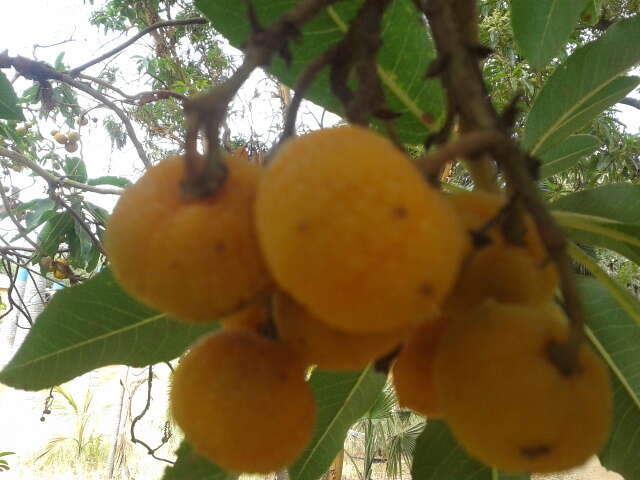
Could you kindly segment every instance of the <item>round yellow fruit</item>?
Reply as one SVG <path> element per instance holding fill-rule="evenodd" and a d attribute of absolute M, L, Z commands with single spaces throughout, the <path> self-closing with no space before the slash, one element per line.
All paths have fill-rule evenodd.
<path fill-rule="evenodd" d="M 361 127 L 343 127 L 322 130 L 289 140 L 277 153 L 265 174 L 258 193 L 256 211 L 259 238 L 267 262 L 276 280 L 291 295 L 322 320 L 338 329 L 355 333 L 367 333 L 397 330 L 428 318 L 435 310 L 454 282 L 461 262 L 466 240 L 455 212 L 441 193 L 428 185 L 411 161 L 388 140 L 375 132 Z"/>
<path fill-rule="evenodd" d="M 80 138 L 80 135 L 76 132 L 70 132 L 68 135 L 68 141 L 71 142 L 78 142 Z"/>
<path fill-rule="evenodd" d="M 264 265 L 256 239 L 253 213 L 255 193 L 261 172 L 261 167 L 228 155 L 224 160 L 228 168 L 228 176 L 224 184 L 212 195 L 206 198 L 187 201 L 182 198 L 180 185 L 185 176 L 184 159 L 180 157 L 170 158 L 149 169 L 139 181 L 125 190 L 108 221 L 105 244 L 113 273 L 120 284 L 128 293 L 151 307 L 190 322 L 208 322 L 235 311 L 264 291 L 270 285 L 270 278 Z"/>
<path fill-rule="evenodd" d="M 435 358 L 439 341 L 448 322 L 448 318 L 443 317 L 437 323 L 422 325 L 412 332 L 403 345 L 392 367 L 392 377 L 399 404 L 429 418 L 441 418 L 441 407 L 438 394 L 435 386 L 434 369 Z"/>
<path fill-rule="evenodd" d="M 532 219 L 527 214 L 524 218 L 525 231 L 521 245 L 515 245 L 508 242 L 503 233 L 500 218 L 500 212 L 506 201 L 504 197 L 486 192 L 476 191 L 452 196 L 451 200 L 468 233 L 471 247 L 467 254 L 458 278 L 446 302 L 445 310 L 450 313 L 461 313 L 468 312 L 481 303 L 484 299 L 489 298 L 505 303 L 544 303 L 553 299 L 558 283 L 557 270 L 550 260 Z M 473 237 L 481 232 L 484 241 L 473 246 Z"/>
<path fill-rule="evenodd" d="M 186 439 L 196 451 L 224 469 L 235 472 L 266 473 L 284 468 L 294 462 L 303 452 L 313 433 L 315 418 L 315 402 L 311 389 L 305 381 L 304 368 L 295 354 L 283 343 L 266 339 L 250 332 L 235 330 L 227 330 L 210 336 L 195 346 L 181 361 L 174 373 L 170 397 L 172 415 L 184 432 Z"/>
<path fill-rule="evenodd" d="M 336 329 L 309 313 L 305 308 L 286 294 L 280 292 L 275 295 L 274 308 L 274 318 L 279 338 L 291 347 L 307 365 L 317 365 L 320 369 L 336 371 L 352 371 L 359 370 L 365 367 L 371 362 L 393 351 L 401 342 L 404 331 L 396 331 L 366 334 L 353 334 Z"/>
<path fill-rule="evenodd" d="M 55 140 L 55 141 L 60 144 L 66 144 L 68 140 L 67 136 L 61 133 L 57 133 L 53 136 Z"/>
<path fill-rule="evenodd" d="M 582 464 L 605 445 L 611 422 L 611 393 L 606 366 L 587 345 L 581 345 L 578 356 L 577 371 L 569 375 L 562 372 L 549 358 L 549 345 L 566 340 L 568 333 L 566 317 L 554 304 L 540 306 L 506 305 L 488 300 L 470 315 L 459 317 L 449 325 L 439 345 L 435 367 L 436 384 L 444 416 L 458 442 L 474 457 L 491 466 L 507 472 L 550 472 L 568 469 Z"/>

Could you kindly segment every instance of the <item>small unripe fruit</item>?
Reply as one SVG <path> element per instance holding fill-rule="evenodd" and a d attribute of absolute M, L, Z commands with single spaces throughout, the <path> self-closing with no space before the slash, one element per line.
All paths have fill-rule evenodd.
<path fill-rule="evenodd" d="M 68 135 L 68 141 L 71 142 L 75 142 L 79 141 L 80 137 L 80 135 L 76 132 L 70 132 Z"/>
<path fill-rule="evenodd" d="M 58 133 L 54 135 L 54 137 L 55 141 L 60 144 L 66 144 L 68 140 L 67 136 L 63 134 L 59 133 Z"/>
<path fill-rule="evenodd" d="M 282 469 L 295 461 L 303 452 L 312 435 L 315 421 L 315 402 L 311 389 L 305 381 L 304 368 L 295 354 L 283 343 L 267 339 L 250 332 L 238 330 L 224 330 L 205 339 L 195 346 L 180 362 L 174 373 L 170 397 L 172 415 L 185 434 L 185 438 L 197 452 L 225 470 L 249 473 L 266 473 Z"/>
<path fill-rule="evenodd" d="M 461 263 L 466 239 L 456 214 L 441 193 L 428 185 L 411 161 L 388 140 L 375 132 L 361 127 L 343 127 L 317 131 L 289 140 L 279 149 L 265 174 L 259 190 L 256 205 L 256 218 L 261 247 L 272 273 L 281 286 L 312 313 L 335 328 L 354 333 L 369 333 L 398 330 L 429 318 L 453 284 Z"/>
<path fill-rule="evenodd" d="M 188 201 L 182 196 L 181 184 L 185 177 L 185 166 L 183 157 L 170 158 L 149 169 L 142 178 L 125 190 L 109 219 L 105 236 L 105 245 L 114 275 L 122 287 L 131 295 L 151 307 L 190 322 L 209 322 L 236 311 L 269 288 L 271 280 L 263 263 L 255 232 L 253 213 L 256 189 L 261 173 L 261 167 L 227 155 L 223 160 L 228 168 L 228 175 L 223 185 L 209 197 Z"/>
<path fill-rule="evenodd" d="M 20 136 L 24 136 L 26 135 L 28 130 L 26 126 L 19 126 L 15 128 L 15 130 L 16 134 Z"/>
<path fill-rule="evenodd" d="M 569 374 L 554 364 L 549 355 L 550 346 L 564 343 L 568 336 L 567 319 L 556 305 L 506 305 L 487 300 L 470 315 L 456 317 L 446 330 L 438 349 L 435 368 L 436 384 L 444 416 L 458 442 L 474 457 L 487 464 L 506 472 L 517 473 L 533 472 L 540 473 L 559 471 L 580 465 L 602 448 L 606 441 L 611 421 L 611 394 L 606 365 L 585 343 L 579 346 L 575 371 Z"/>
<path fill-rule="evenodd" d="M 51 136 L 54 136 L 55 138 L 55 134 L 56 136 L 59 132 L 59 131 L 55 129 L 50 131 Z"/>
<path fill-rule="evenodd" d="M 279 338 L 297 352 L 301 359 L 308 365 L 317 365 L 319 369 L 338 371 L 354 371 L 364 368 L 371 362 L 393 351 L 401 342 L 404 331 L 398 331 L 364 334 L 353 334 L 336 329 L 315 317 L 288 295 L 278 291 L 275 297 L 274 306 L 274 318 Z"/>
<path fill-rule="evenodd" d="M 86 126 L 88 123 L 88 119 L 84 116 L 83 116 L 79 118 L 78 122 L 80 126 Z"/>
<path fill-rule="evenodd" d="M 78 150 L 78 143 L 76 142 L 70 141 L 66 143 L 65 148 L 67 152 L 72 153 Z"/>

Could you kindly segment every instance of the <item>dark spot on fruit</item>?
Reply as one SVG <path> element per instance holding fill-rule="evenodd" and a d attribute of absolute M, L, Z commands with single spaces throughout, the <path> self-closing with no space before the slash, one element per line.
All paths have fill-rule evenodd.
<path fill-rule="evenodd" d="M 434 290 L 432 286 L 430 284 L 425 282 L 426 283 L 421 284 L 418 291 L 422 295 L 426 296 L 430 296 L 433 294 Z"/>
<path fill-rule="evenodd" d="M 214 245 L 214 249 L 216 253 L 224 253 L 227 249 L 227 248 L 224 242 L 218 242 Z"/>
<path fill-rule="evenodd" d="M 541 445 L 536 445 L 524 447 L 520 447 L 520 453 L 528 459 L 533 460 L 539 459 L 539 458 L 547 456 L 552 453 L 552 449 L 549 445 L 539 444 Z"/>
<path fill-rule="evenodd" d="M 301 233 L 304 233 L 309 231 L 309 226 L 307 223 L 303 222 L 299 222 L 296 226 L 296 230 Z"/>
<path fill-rule="evenodd" d="M 406 207 L 402 206 L 397 206 L 392 209 L 392 213 L 393 217 L 400 219 L 406 218 L 408 215 L 408 210 Z"/>

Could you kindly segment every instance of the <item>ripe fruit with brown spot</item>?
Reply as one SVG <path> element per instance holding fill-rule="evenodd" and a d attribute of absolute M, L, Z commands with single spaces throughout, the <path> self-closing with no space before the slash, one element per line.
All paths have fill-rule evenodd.
<path fill-rule="evenodd" d="M 61 144 L 65 144 L 69 141 L 68 140 L 67 136 L 61 133 L 58 133 L 54 135 L 54 139 L 57 143 Z"/>
<path fill-rule="evenodd" d="M 375 132 L 361 127 L 343 127 L 318 131 L 290 140 L 280 148 L 266 172 L 258 193 L 256 212 L 259 239 L 267 262 L 278 283 L 297 300 L 322 320 L 336 328 L 354 333 L 367 333 L 397 330 L 428 318 L 452 286 L 459 269 L 466 240 L 458 218 L 446 199 L 426 182 L 411 161 L 388 140 Z"/>
<path fill-rule="evenodd" d="M 501 304 L 488 300 L 470 315 L 460 317 L 451 323 L 441 341 L 436 360 L 436 382 L 444 416 L 458 442 L 473 456 L 489 465 L 507 472 L 533 472 L 542 473 L 564 470 L 581 464 L 601 449 L 606 441 L 611 421 L 611 394 L 606 366 L 586 344 L 579 347 L 577 371 L 570 375 L 564 374 L 549 358 L 549 345 L 566 340 L 568 333 L 566 317 L 554 304 L 532 306 Z"/>
<path fill-rule="evenodd" d="M 279 338 L 293 348 L 307 365 L 317 365 L 320 369 L 338 371 L 355 371 L 364 368 L 371 362 L 393 351 L 400 343 L 404 334 L 403 330 L 388 332 L 365 334 L 353 334 L 336 329 L 309 313 L 305 308 L 283 292 L 279 292 L 275 295 L 274 308 L 274 318 Z"/>
<path fill-rule="evenodd" d="M 441 414 L 441 403 L 435 386 L 434 369 L 435 360 L 438 344 L 449 320 L 442 316 L 437 323 L 422 325 L 413 331 L 404 342 L 392 368 L 392 374 L 393 382 L 400 406 L 411 409 L 420 414 L 430 418 L 439 418 Z"/>
<path fill-rule="evenodd" d="M 184 158 L 178 157 L 169 158 L 148 170 L 142 178 L 124 192 L 109 219 L 106 234 L 105 245 L 115 277 L 127 292 L 149 306 L 189 322 L 208 322 L 235 311 L 264 291 L 270 285 L 270 278 L 264 265 L 256 239 L 253 212 L 256 188 L 261 174 L 261 167 L 227 155 L 224 160 L 229 170 L 227 180 L 214 194 L 202 199 L 189 201 L 183 200 L 180 185 L 185 176 Z"/>
<path fill-rule="evenodd" d="M 227 330 L 213 335 L 196 345 L 181 361 L 174 374 L 171 392 L 171 410 L 176 421 L 183 430 L 186 439 L 196 451 L 224 469 L 236 472 L 265 473 L 278 470 L 293 463 L 304 450 L 312 435 L 315 421 L 315 402 L 311 389 L 305 381 L 304 368 L 295 354 L 283 343 L 266 339 L 250 332 L 235 330 Z"/>
<path fill-rule="evenodd" d="M 65 150 L 70 153 L 72 153 L 78 150 L 78 143 L 73 141 L 68 141 L 65 146 Z"/>
<path fill-rule="evenodd" d="M 504 303 L 545 303 L 552 299 L 558 284 L 557 270 L 550 260 L 532 220 L 527 214 L 524 218 L 525 233 L 521 245 L 515 245 L 508 242 L 503 233 L 500 215 L 507 202 L 503 196 L 478 191 L 451 196 L 451 200 L 469 235 L 470 240 L 476 239 L 476 246 L 472 242 L 455 285 L 446 302 L 445 310 L 451 313 L 467 313 L 488 297 Z"/>

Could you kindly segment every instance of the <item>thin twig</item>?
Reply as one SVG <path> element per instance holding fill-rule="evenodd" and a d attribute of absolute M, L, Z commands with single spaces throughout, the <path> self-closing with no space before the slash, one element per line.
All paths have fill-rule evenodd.
<path fill-rule="evenodd" d="M 60 185 L 68 187 L 96 193 L 105 194 L 120 195 L 124 190 L 116 187 L 111 188 L 105 187 L 94 186 L 79 182 L 66 178 L 59 177 L 53 174 L 35 162 L 20 153 L 0 147 L 0 157 L 6 157 L 23 166 L 31 170 L 38 175 L 43 178 L 49 183 Z"/>
<path fill-rule="evenodd" d="M 0 196 L 2 200 L 5 211 L 15 226 L 19 233 L 21 237 L 27 241 L 33 248 L 39 251 L 39 247 L 36 242 L 29 238 L 27 230 L 23 227 L 19 220 L 15 217 L 12 206 L 10 204 L 9 200 L 6 195 L 4 189 L 4 185 L 0 181 Z M 2 153 L 0 150 L 0 154 Z"/>
<path fill-rule="evenodd" d="M 188 25 L 207 24 L 208 20 L 201 18 L 187 18 L 189 19 L 175 20 L 171 20 L 158 22 L 147 27 L 130 39 L 118 46 L 94 59 L 83 64 L 68 71 L 68 74 L 72 76 L 77 76 L 82 71 L 116 54 L 135 42 L 142 37 L 151 32 L 159 28 L 171 26 L 181 26 Z"/>
<path fill-rule="evenodd" d="M 147 397 L 145 406 L 140 414 L 137 415 L 132 421 L 130 429 L 131 438 L 131 442 L 139 444 L 146 448 L 149 455 L 158 460 L 174 465 L 176 462 L 160 457 L 156 456 L 155 452 L 165 444 L 166 440 L 163 439 L 162 443 L 154 449 L 150 447 L 147 443 L 135 437 L 135 427 L 137 422 L 141 420 L 150 408 L 153 376 L 153 368 L 150 364 L 148 368 L 147 391 Z"/>

